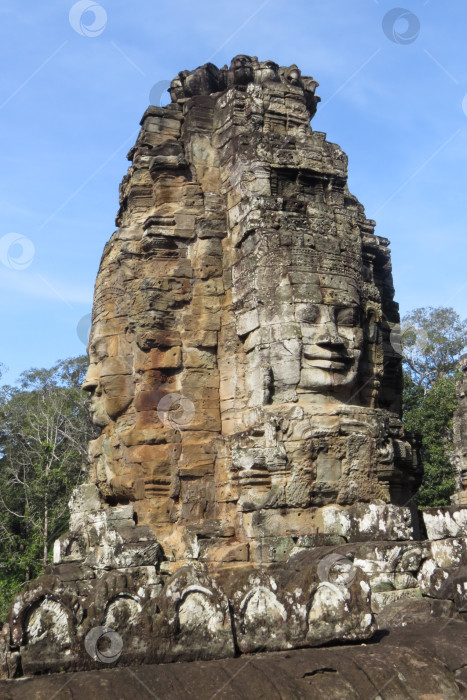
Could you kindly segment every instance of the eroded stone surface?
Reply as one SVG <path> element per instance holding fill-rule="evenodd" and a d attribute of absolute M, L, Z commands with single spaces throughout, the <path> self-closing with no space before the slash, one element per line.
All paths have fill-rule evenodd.
<path fill-rule="evenodd" d="M 370 504 L 356 504 L 346 509 L 332 506 L 323 509 L 322 514 L 325 533 L 339 535 L 347 541 L 407 540 L 413 538 L 412 515 L 410 509 L 381 503 L 374 503 Z"/>
<path fill-rule="evenodd" d="M 457 506 L 448 507 L 430 508 L 423 510 L 423 518 L 427 533 L 429 539 L 436 540 L 455 537 L 467 537 L 467 507 Z"/>

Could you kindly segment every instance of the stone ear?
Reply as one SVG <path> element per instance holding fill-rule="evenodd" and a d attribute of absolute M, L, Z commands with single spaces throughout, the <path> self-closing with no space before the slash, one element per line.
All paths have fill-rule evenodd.
<path fill-rule="evenodd" d="M 376 343 L 378 339 L 378 327 L 377 318 L 374 310 L 369 310 L 366 314 L 364 323 L 365 335 L 367 342 L 372 343 Z"/>

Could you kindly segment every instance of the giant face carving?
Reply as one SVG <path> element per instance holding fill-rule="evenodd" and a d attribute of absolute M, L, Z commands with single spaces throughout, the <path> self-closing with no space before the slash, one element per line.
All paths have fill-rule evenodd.
<path fill-rule="evenodd" d="M 300 310 L 302 339 L 302 351 L 299 389 L 315 392 L 354 386 L 357 378 L 363 343 L 362 312 L 359 305 L 347 303 L 342 305 L 312 304 L 305 306 Z"/>
<path fill-rule="evenodd" d="M 233 60 L 230 67 L 230 71 L 233 72 L 234 80 L 234 85 L 245 85 L 253 81 L 254 77 L 254 66 L 252 58 L 250 56 L 242 55 L 238 55 Z"/>
<path fill-rule="evenodd" d="M 271 61 L 267 61 L 265 62 L 260 62 L 258 67 L 255 72 L 256 76 L 256 82 L 260 84 L 264 84 L 268 81 L 276 82 L 280 80 L 279 73 L 279 66 L 275 63 Z"/>
<path fill-rule="evenodd" d="M 269 366 L 269 388 L 261 400 L 259 390 L 250 401 L 251 406 L 299 401 L 306 404 L 307 396 L 315 403 L 321 395 L 326 402 L 329 397 L 358 404 L 360 399 L 354 391 L 358 378 L 363 385 L 367 379 L 361 376 L 362 356 L 368 357 L 368 334 L 364 332 L 367 303 L 362 295 L 362 255 L 360 239 L 354 239 L 346 267 L 335 255 L 318 252 L 319 247 L 327 244 L 326 239 L 316 235 L 292 233 L 275 235 L 260 228 L 248 239 L 249 255 L 241 259 L 235 269 L 234 292 L 246 307 L 255 305 L 258 328 L 250 323 L 252 333 L 246 337 L 243 333 L 244 323 L 236 324 L 246 349 L 249 368 L 248 386 L 252 386 L 258 373 L 256 365 Z M 252 274 L 252 261 L 257 258 L 260 262 Z M 289 218 L 287 214 L 281 214 L 283 226 Z M 294 226 L 294 217 L 290 216 L 290 228 Z M 245 316 L 251 318 L 253 310 Z"/>
<path fill-rule="evenodd" d="M 128 357 L 115 355 L 116 349 L 122 346 L 122 339 L 100 334 L 105 324 L 97 322 L 94 326 L 88 349 L 90 364 L 82 388 L 90 393 L 90 411 L 93 421 L 97 426 L 104 427 L 124 413 L 132 402 L 134 397 L 134 385 L 133 370 Z"/>
<path fill-rule="evenodd" d="M 83 389 L 91 394 L 89 408 L 94 424 L 103 428 L 111 422 L 116 420 L 128 407 L 132 402 L 134 394 L 134 386 L 131 367 L 121 358 L 108 356 L 107 339 L 102 337 L 90 342 L 89 353 L 90 364 L 83 385 Z"/>

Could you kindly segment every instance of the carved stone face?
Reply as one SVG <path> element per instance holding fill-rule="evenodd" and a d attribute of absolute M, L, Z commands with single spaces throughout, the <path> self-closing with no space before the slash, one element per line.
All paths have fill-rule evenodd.
<path fill-rule="evenodd" d="M 90 412 L 94 424 L 103 427 L 114 421 L 129 407 L 134 397 L 134 382 L 131 368 L 128 358 L 115 356 L 115 351 L 118 344 L 117 339 L 110 336 L 98 335 L 103 325 L 97 322 L 93 330 L 93 334 L 89 346 L 89 352 L 90 364 L 83 385 L 83 389 L 91 394 L 90 403 Z"/>
<path fill-rule="evenodd" d="M 256 71 L 256 81 L 261 84 L 270 81 L 276 82 L 280 80 L 279 73 L 279 68 L 277 64 L 271 61 L 267 61 L 265 62 L 260 62 L 259 67 Z"/>
<path fill-rule="evenodd" d="M 183 99 L 184 95 L 183 85 L 180 76 L 176 76 L 172 81 L 169 91 L 172 99 L 172 101 L 176 101 L 180 99 Z"/>
<path fill-rule="evenodd" d="M 337 259 L 308 247 L 290 247 L 290 239 L 284 236 L 273 239 L 272 235 L 258 232 L 255 239 L 257 257 L 261 262 L 253 276 L 245 265 L 235 273 L 235 294 L 248 294 L 256 305 L 256 316 L 251 310 L 236 328 L 246 344 L 249 373 L 248 387 L 257 389 L 256 394 L 250 394 L 250 405 L 265 405 L 269 403 L 285 403 L 297 401 L 297 394 L 302 394 L 302 403 L 308 402 L 304 395 L 322 395 L 326 399 L 335 393 L 340 401 L 344 392 L 349 399 L 358 377 L 363 383 L 367 380 L 360 375 L 360 360 L 364 352 L 364 315 L 362 309 L 358 242 L 347 268 Z M 262 388 L 257 368 L 258 363 L 269 372 L 261 381 L 268 386 L 260 399 Z M 313 241 L 317 247 L 322 241 L 316 237 Z M 269 249 L 266 255 L 261 255 L 267 244 Z M 244 331 L 253 330 L 250 338 Z"/>
<path fill-rule="evenodd" d="M 212 64 L 208 64 L 190 72 L 187 71 L 180 74 L 182 78 L 185 96 L 204 95 L 217 91 L 219 88 L 219 70 Z"/>
<path fill-rule="evenodd" d="M 296 65 L 294 65 L 287 69 L 285 76 L 287 81 L 291 84 L 298 87 L 301 83 L 301 72 Z"/>
<path fill-rule="evenodd" d="M 250 56 L 242 55 L 238 55 L 233 60 L 231 64 L 230 70 L 233 71 L 234 77 L 234 84 L 239 85 L 245 85 L 253 81 L 254 77 L 254 71 L 252 58 Z"/>
<path fill-rule="evenodd" d="M 302 309 L 302 351 L 299 389 L 315 392 L 352 386 L 357 378 L 363 343 L 362 314 L 359 305 L 310 304 Z"/>

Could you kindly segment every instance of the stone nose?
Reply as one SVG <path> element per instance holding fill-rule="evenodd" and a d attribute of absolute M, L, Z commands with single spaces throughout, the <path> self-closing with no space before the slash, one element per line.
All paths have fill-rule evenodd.
<path fill-rule="evenodd" d="M 339 333 L 337 325 L 333 317 L 328 313 L 322 320 L 322 324 L 317 341 L 316 341 L 318 345 L 328 344 L 337 345 L 343 345 L 343 340 Z"/>
<path fill-rule="evenodd" d="M 337 345 L 341 346 L 344 345 L 344 341 L 339 335 L 336 328 L 335 330 L 331 329 L 332 330 L 325 330 L 321 333 L 316 342 L 317 345 Z"/>
<path fill-rule="evenodd" d="M 82 384 L 82 389 L 91 393 L 96 393 L 99 385 L 99 373 L 96 365 L 91 364 L 89 367 Z"/>

